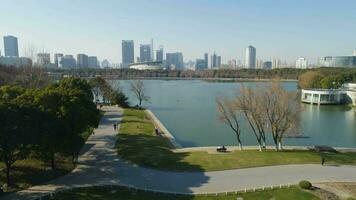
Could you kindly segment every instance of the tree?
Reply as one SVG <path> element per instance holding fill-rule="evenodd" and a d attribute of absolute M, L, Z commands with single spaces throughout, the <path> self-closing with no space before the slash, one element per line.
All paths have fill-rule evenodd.
<path fill-rule="evenodd" d="M 263 105 L 267 118 L 267 120 L 271 128 L 271 132 L 274 142 L 276 146 L 276 150 L 282 150 L 282 140 L 285 134 L 295 134 L 297 131 L 299 123 L 300 111 L 301 111 L 299 99 L 297 93 L 292 93 L 287 91 L 281 86 L 280 81 L 274 81 L 265 91 L 262 99 L 264 103 Z"/>
<path fill-rule="evenodd" d="M 142 102 L 145 101 L 149 101 L 150 97 L 146 95 L 144 83 L 142 80 L 136 80 L 131 82 L 131 91 L 132 91 L 139 102 L 139 106 L 141 109 Z"/>
<path fill-rule="evenodd" d="M 32 134 L 36 135 L 36 129 L 31 129 L 31 127 L 36 120 L 36 112 L 31 105 L 26 105 L 19 101 L 18 99 L 20 95 L 18 92 L 24 90 L 18 87 L 8 86 L 0 88 L 0 122 L 1 126 L 0 133 L 0 157 L 1 161 L 5 163 L 6 179 L 7 185 L 11 186 L 12 184 L 10 176 L 12 166 L 17 160 L 22 159 L 27 155 L 28 151 L 28 147 L 31 143 L 31 137 L 29 133 L 28 135 L 28 130 L 32 130 Z"/>
<path fill-rule="evenodd" d="M 239 92 L 236 96 L 236 105 L 237 109 L 241 111 L 244 115 L 250 126 L 254 135 L 255 136 L 259 146 L 259 150 L 262 151 L 262 147 L 265 147 L 266 141 L 265 126 L 267 122 L 266 115 L 263 109 L 263 90 L 258 87 L 254 89 L 246 87 L 242 85 Z"/>
<path fill-rule="evenodd" d="M 236 108 L 235 103 L 235 102 L 226 98 L 224 98 L 218 97 L 216 101 L 217 105 L 217 110 L 219 114 L 219 120 L 224 123 L 228 125 L 233 131 L 235 134 L 239 147 L 240 150 L 242 150 L 242 146 L 241 137 L 240 139 L 241 134 L 239 118 L 241 114 L 241 112 Z"/>

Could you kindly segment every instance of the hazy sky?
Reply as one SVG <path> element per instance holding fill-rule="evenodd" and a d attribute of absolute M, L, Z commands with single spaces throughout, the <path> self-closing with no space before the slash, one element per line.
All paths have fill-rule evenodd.
<path fill-rule="evenodd" d="M 284 59 L 293 60 L 298 57 L 306 57 L 310 59 L 327 55 L 350 55 L 356 47 L 356 0 L 99 0 L 0 0 L 1 9 L 0 14 L 0 37 L 8 34 L 18 36 L 20 55 L 25 55 L 25 50 L 30 46 L 34 46 L 40 51 L 44 50 L 51 53 L 60 52 L 67 54 L 85 53 L 89 55 L 96 55 L 101 59 L 106 58 L 112 62 L 121 62 L 121 40 L 132 38 L 135 42 L 135 58 L 138 54 L 139 44 L 149 42 L 153 37 L 155 48 L 163 44 L 165 52 L 182 51 L 185 61 L 203 57 L 204 52 L 210 53 L 214 51 L 221 55 L 224 62 L 230 59 L 243 59 L 244 48 L 249 45 L 257 47 L 257 57 L 265 60 L 274 57 Z"/>

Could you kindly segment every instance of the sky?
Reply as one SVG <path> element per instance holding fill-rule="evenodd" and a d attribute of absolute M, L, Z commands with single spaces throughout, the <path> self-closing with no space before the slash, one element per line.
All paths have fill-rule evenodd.
<path fill-rule="evenodd" d="M 244 60 L 244 50 L 249 44 L 257 48 L 257 59 L 268 60 L 272 58 L 278 58 L 292 61 L 299 57 L 304 57 L 314 61 L 317 57 L 332 55 L 351 55 L 356 46 L 356 0 L 350 0 L 99 0 L 0 0 L 1 9 L 0 16 L 0 37 L 11 35 L 18 37 L 20 56 L 27 56 L 31 48 L 41 52 L 72 54 L 83 53 L 96 56 L 100 59 L 107 59 L 115 64 L 121 62 L 121 40 L 134 39 L 135 47 L 135 57 L 139 55 L 139 44 L 150 43 L 150 39 L 154 39 L 154 49 L 158 49 L 159 45 L 164 45 L 164 52 L 182 52 L 185 61 L 202 58 L 205 52 L 210 54 L 214 52 L 222 56 L 222 61 L 226 62 L 231 59 Z M 0 45 L 2 51 L 4 45 Z"/>

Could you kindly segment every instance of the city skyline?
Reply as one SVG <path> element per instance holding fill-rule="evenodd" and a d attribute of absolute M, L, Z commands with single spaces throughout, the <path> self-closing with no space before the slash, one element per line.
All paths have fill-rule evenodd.
<path fill-rule="evenodd" d="M 4 12 L 0 13 L 0 18 L 3 24 L 0 28 L 0 36 L 13 35 L 19 38 L 19 56 L 24 56 L 26 48 L 32 45 L 36 46 L 40 52 L 73 54 L 84 53 L 91 55 L 97 55 L 100 60 L 107 59 L 113 63 L 120 63 L 122 59 L 121 40 L 135 40 L 135 55 L 139 55 L 139 44 L 149 44 L 152 37 L 157 45 L 165 46 L 165 52 L 183 52 L 186 61 L 198 58 L 205 52 L 211 54 L 216 50 L 222 57 L 222 64 L 231 59 L 243 60 L 245 46 L 254 45 L 258 50 L 258 59 L 269 60 L 273 58 L 282 58 L 291 62 L 300 57 L 304 57 L 309 60 L 316 61 L 319 57 L 333 55 L 349 55 L 354 50 L 356 45 L 353 37 L 356 33 L 356 28 L 352 25 L 356 23 L 356 18 L 352 8 L 356 6 L 354 1 L 344 0 L 342 4 L 338 2 L 317 0 L 311 2 L 306 0 L 295 2 L 275 1 L 229 2 L 209 1 L 186 1 L 172 2 L 168 5 L 160 1 L 147 1 L 143 0 L 114 2 L 110 1 L 105 3 L 77 1 L 73 2 L 64 0 L 69 6 L 60 11 L 50 2 L 39 2 L 35 0 L 23 1 L 16 1 L 3 2 Z M 160 26 L 152 22 L 153 19 L 162 21 Z M 80 5 L 84 5 L 78 10 L 79 14 L 73 11 Z M 93 11 L 98 13 L 95 17 L 91 16 Z M 208 15 L 213 11 L 218 14 Z M 141 16 L 136 15 L 139 11 Z M 345 7 L 345 3 L 350 6 Z"/>

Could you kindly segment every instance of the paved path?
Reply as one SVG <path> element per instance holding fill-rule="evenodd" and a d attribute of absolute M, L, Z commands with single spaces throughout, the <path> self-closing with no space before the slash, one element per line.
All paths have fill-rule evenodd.
<path fill-rule="evenodd" d="M 132 165 L 119 159 L 116 154 L 115 146 L 116 134 L 113 128 L 113 124 L 121 120 L 122 112 L 119 108 L 113 107 L 106 107 L 106 112 L 101 122 L 99 127 L 95 130 L 95 134 L 90 137 L 82 151 L 77 168 L 68 175 L 53 181 L 45 185 L 35 187 L 1 198 L 5 200 L 29 199 L 42 193 L 46 193 L 65 188 L 73 187 L 88 186 L 94 184 L 118 184 L 132 186 L 139 188 L 169 192 L 186 193 L 195 193 L 218 192 L 242 190 L 246 188 L 250 188 L 284 184 L 295 184 L 304 178 L 313 182 L 342 181 L 352 181 L 356 182 L 356 167 L 352 166 L 335 166 L 305 165 L 293 165 L 262 167 L 211 172 L 172 172 L 155 170 Z"/>

